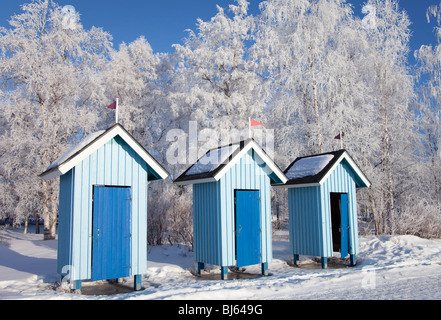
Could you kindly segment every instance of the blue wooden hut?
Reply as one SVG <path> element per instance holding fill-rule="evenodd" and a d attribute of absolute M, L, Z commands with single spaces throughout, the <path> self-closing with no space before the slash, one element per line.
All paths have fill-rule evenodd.
<path fill-rule="evenodd" d="M 194 257 L 198 265 L 199 275 L 206 264 L 221 266 L 222 279 L 227 279 L 229 265 L 238 267 L 261 264 L 262 274 L 267 275 L 268 263 L 272 260 L 271 201 L 270 188 L 271 184 L 282 184 L 287 181 L 283 173 L 266 153 L 253 139 L 247 140 L 210 150 L 173 182 L 179 185 L 193 184 L 193 233 Z"/>
<path fill-rule="evenodd" d="M 69 150 L 52 163 L 40 176 L 45 180 L 60 177 L 57 269 L 59 274 L 74 282 L 74 290 L 81 290 L 81 281 L 85 279 L 94 281 L 134 276 L 136 290 L 141 290 L 141 275 L 146 272 L 147 264 L 147 200 L 148 182 L 166 178 L 168 173 L 119 123 L 109 128 L 89 135 L 78 145 Z"/>
<path fill-rule="evenodd" d="M 297 266 L 300 255 L 320 256 L 323 268 L 327 268 L 327 257 L 333 256 L 333 252 L 340 252 L 342 259 L 350 255 L 351 265 L 355 265 L 356 257 L 358 250 L 358 235 L 356 189 L 370 187 L 370 182 L 345 150 L 331 152 L 298 158 L 290 164 L 284 172 L 288 180 L 283 187 L 288 189 L 289 225 L 290 247 L 291 251 L 294 256 L 294 262 Z"/>

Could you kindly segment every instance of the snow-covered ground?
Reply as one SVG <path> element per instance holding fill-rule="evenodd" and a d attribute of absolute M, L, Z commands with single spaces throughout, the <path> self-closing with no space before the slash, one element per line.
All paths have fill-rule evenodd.
<path fill-rule="evenodd" d="M 372 236 L 360 238 L 360 252 L 356 267 L 340 267 L 330 264 L 330 268 L 325 270 L 320 268 L 318 263 L 309 257 L 301 256 L 301 267 L 290 266 L 291 257 L 286 232 L 282 231 L 276 234 L 273 243 L 274 260 L 269 264 L 270 275 L 266 277 L 247 277 L 243 279 L 220 280 L 219 268 L 214 268 L 200 277 L 194 275 L 193 253 L 186 246 L 170 245 L 150 247 L 148 255 L 148 269 L 143 278 L 143 290 L 136 292 L 129 289 L 122 293 L 107 295 L 100 294 L 90 295 L 86 293 L 96 293 L 109 284 L 83 282 L 83 295 L 67 293 L 58 285 L 59 277 L 56 272 L 57 240 L 47 241 L 42 240 L 43 235 L 28 234 L 23 236 L 21 229 L 12 230 L 2 228 L 0 232 L 0 299 L 66 299 L 70 300 L 107 299 L 215 299 L 219 300 L 274 299 L 441 299 L 441 239 L 426 240 L 413 236 Z M 247 267 L 246 273 L 259 273 L 260 266 Z M 130 286 L 132 279 L 128 279 L 125 285 Z"/>

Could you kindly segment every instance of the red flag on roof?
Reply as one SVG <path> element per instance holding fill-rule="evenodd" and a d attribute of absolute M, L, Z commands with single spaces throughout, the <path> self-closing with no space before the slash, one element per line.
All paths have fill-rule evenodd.
<path fill-rule="evenodd" d="M 338 135 L 333 138 L 336 139 L 340 140 L 341 138 L 340 132 Z"/>
<path fill-rule="evenodd" d="M 263 123 L 257 121 L 250 118 L 250 126 L 264 125 L 263 124 Z"/>
<path fill-rule="evenodd" d="M 116 101 L 113 102 L 113 103 L 108 106 L 107 107 L 107 108 L 112 109 L 116 109 L 117 105 Z"/>

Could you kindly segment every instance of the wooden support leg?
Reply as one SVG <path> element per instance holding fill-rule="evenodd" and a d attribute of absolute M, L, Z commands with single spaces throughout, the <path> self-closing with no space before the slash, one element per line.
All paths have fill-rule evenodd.
<path fill-rule="evenodd" d="M 261 265 L 262 275 L 267 276 L 268 276 L 268 263 L 262 263 Z"/>
<path fill-rule="evenodd" d="M 75 293 L 80 294 L 81 294 L 82 284 L 81 280 L 74 280 L 73 283 L 73 289 Z"/>
<path fill-rule="evenodd" d="M 354 254 L 350 254 L 350 264 L 351 266 L 355 266 L 356 264 L 356 255 Z"/>
<path fill-rule="evenodd" d="M 228 278 L 228 267 L 224 266 L 226 267 L 222 266 L 221 269 L 221 276 L 222 280 L 227 280 Z"/>
<path fill-rule="evenodd" d="M 198 273 L 200 276 L 203 269 L 204 271 L 205 266 L 203 262 L 198 262 Z"/>
<path fill-rule="evenodd" d="M 295 266 L 299 266 L 299 256 L 298 254 L 294 254 L 293 257 L 293 262 Z"/>
<path fill-rule="evenodd" d="M 323 269 L 327 269 L 328 265 L 327 261 L 327 257 L 321 257 L 321 265 Z"/>
<path fill-rule="evenodd" d="M 142 275 L 134 275 L 134 290 L 137 291 L 141 290 L 142 286 Z"/>

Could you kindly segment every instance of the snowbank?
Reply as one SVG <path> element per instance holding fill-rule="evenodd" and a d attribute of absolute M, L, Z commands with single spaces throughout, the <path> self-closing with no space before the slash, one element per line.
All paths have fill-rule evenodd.
<path fill-rule="evenodd" d="M 244 279 L 222 281 L 217 266 L 200 277 L 194 275 L 193 254 L 187 246 L 169 245 L 149 247 L 147 272 L 143 279 L 143 290 L 136 292 L 127 289 L 124 293 L 109 295 L 79 295 L 64 292 L 57 283 L 59 277 L 56 273 L 56 240 L 43 241 L 43 235 L 28 234 L 23 236 L 21 229 L 13 230 L 0 230 L 0 299 L 55 299 L 78 300 L 103 299 L 204 299 L 233 300 L 256 299 L 431 299 L 441 299 L 441 239 L 426 240 L 413 236 L 372 236 L 360 238 L 360 252 L 357 266 L 352 268 L 337 266 L 324 270 L 310 257 L 301 256 L 301 267 L 294 267 L 290 265 L 292 257 L 289 252 L 289 244 L 285 234 L 274 237 L 273 244 L 274 261 L 269 264 L 270 277 L 255 276 Z M 259 266 L 247 267 L 246 273 L 259 274 Z M 82 287 L 103 286 L 103 283 L 84 283 Z"/>

